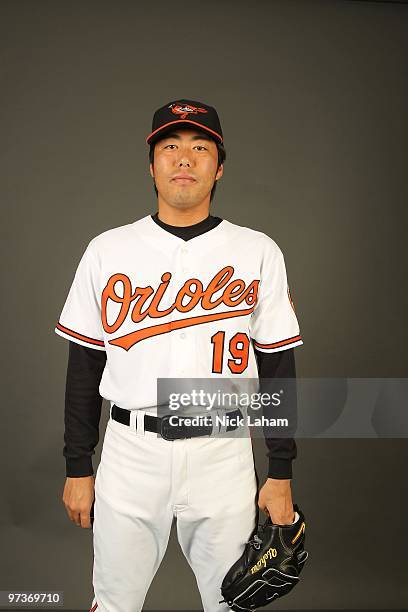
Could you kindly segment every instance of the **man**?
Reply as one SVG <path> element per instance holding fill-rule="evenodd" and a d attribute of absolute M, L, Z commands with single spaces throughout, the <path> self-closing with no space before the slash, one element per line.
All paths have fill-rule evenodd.
<path fill-rule="evenodd" d="M 228 606 L 219 602 L 221 580 L 234 561 L 238 558 L 258 519 L 258 507 L 268 513 L 274 523 L 289 524 L 295 521 L 290 484 L 292 460 L 297 456 L 293 438 L 269 438 L 269 477 L 259 492 L 250 436 L 237 437 L 238 427 L 216 431 L 214 424 L 203 436 L 169 433 L 158 409 L 157 379 L 228 377 L 233 380 L 295 377 L 293 348 L 302 344 L 281 250 L 269 236 L 208 214 L 218 179 L 222 178 L 225 155 L 222 130 L 215 108 L 192 100 L 176 100 L 156 110 L 147 142 L 150 146 L 150 170 L 158 200 L 158 212 L 130 224 L 107 230 L 91 240 L 80 262 L 55 331 L 70 341 L 66 391 L 65 432 L 67 477 L 62 500 L 73 523 L 89 529 L 94 501 L 94 598 L 91 609 L 103 612 L 131 612 L 141 610 L 149 587 L 165 553 L 172 523 L 176 519 L 178 541 L 196 577 L 205 612 L 226 611 Z M 97 442 L 102 397 L 110 401 L 110 417 L 105 434 L 101 460 L 94 481 L 91 457 Z"/>

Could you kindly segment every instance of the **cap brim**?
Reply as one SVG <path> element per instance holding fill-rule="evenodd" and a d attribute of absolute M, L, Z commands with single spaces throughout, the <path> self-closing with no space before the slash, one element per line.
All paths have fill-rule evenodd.
<path fill-rule="evenodd" d="M 209 133 L 213 139 L 220 143 L 224 142 L 222 136 L 210 128 L 207 127 L 200 123 L 191 120 L 183 119 L 179 119 L 165 124 L 151 133 L 149 135 L 146 139 L 146 144 L 151 144 L 164 137 L 168 133 L 172 132 L 175 125 L 180 126 L 184 125 L 186 127 L 195 128 L 203 131 Z"/>

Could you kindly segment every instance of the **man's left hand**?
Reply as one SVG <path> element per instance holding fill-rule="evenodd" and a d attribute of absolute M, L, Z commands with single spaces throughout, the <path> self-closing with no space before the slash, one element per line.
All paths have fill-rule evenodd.
<path fill-rule="evenodd" d="M 291 486 L 291 479 L 278 479 L 268 478 L 259 492 L 258 503 L 259 508 L 265 513 L 270 516 L 272 522 L 281 525 L 292 524 L 295 518 L 292 499 Z"/>

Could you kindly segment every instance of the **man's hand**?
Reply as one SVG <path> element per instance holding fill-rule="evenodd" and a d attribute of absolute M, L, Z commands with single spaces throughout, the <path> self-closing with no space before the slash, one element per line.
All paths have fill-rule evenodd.
<path fill-rule="evenodd" d="M 292 524 L 295 518 L 292 500 L 291 485 L 290 487 L 291 479 L 278 479 L 268 478 L 259 492 L 258 505 L 261 510 L 270 516 L 272 522 L 281 525 Z"/>
<path fill-rule="evenodd" d="M 82 477 L 67 477 L 64 489 L 62 500 L 64 504 L 70 520 L 74 522 L 79 526 L 83 528 L 91 528 L 90 512 L 94 498 L 94 475 Z"/>

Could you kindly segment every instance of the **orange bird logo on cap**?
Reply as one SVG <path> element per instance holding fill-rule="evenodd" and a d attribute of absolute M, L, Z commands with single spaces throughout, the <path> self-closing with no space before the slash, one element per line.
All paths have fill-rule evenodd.
<path fill-rule="evenodd" d="M 184 105 L 175 103 L 169 104 L 169 106 L 174 114 L 179 116 L 184 119 L 190 114 L 207 113 L 208 111 L 206 109 L 189 105 Z"/>

